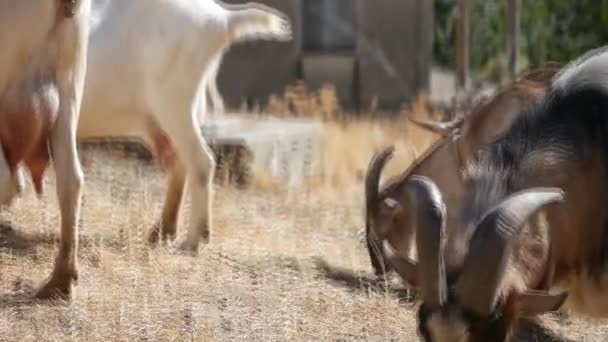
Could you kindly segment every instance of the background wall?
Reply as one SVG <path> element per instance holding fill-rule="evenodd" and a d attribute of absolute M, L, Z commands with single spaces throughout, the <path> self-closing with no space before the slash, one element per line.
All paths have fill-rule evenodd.
<path fill-rule="evenodd" d="M 433 40 L 433 1 L 405 0 L 258 0 L 288 14 L 292 20 L 294 29 L 294 41 L 289 43 L 267 42 L 252 42 L 235 45 L 227 54 L 220 71 L 218 85 L 230 107 L 240 106 L 243 102 L 265 104 L 270 93 L 281 94 L 285 86 L 301 78 L 314 90 L 327 82 L 335 84 L 339 100 L 347 110 L 367 110 L 375 99 L 379 109 L 396 111 L 420 91 L 429 88 Z M 244 0 L 229 0 L 228 3 L 244 3 Z"/>

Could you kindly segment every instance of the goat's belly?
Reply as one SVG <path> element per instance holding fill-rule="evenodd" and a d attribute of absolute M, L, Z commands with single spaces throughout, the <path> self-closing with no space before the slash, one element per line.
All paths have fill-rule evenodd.
<path fill-rule="evenodd" d="M 579 314 L 596 318 L 608 318 L 608 275 L 597 277 L 589 276 L 586 272 L 581 274 L 572 276 L 566 280 L 560 282 L 554 287 L 556 291 L 568 291 L 568 297 L 562 307 L 563 308 Z"/>

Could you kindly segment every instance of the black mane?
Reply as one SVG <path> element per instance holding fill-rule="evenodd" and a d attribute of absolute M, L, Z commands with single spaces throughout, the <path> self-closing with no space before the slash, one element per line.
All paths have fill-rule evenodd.
<path fill-rule="evenodd" d="M 602 152 L 603 161 L 608 163 L 608 96 L 606 90 L 588 86 L 567 92 L 561 89 L 552 89 L 540 104 L 532 106 L 515 120 L 511 127 L 501 136 L 481 150 L 478 160 L 469 164 L 465 174 L 465 191 L 462 215 L 464 225 L 473 225 L 490 208 L 497 204 L 508 195 L 521 189 L 522 180 L 528 178 L 531 173 L 542 171 L 550 173 L 568 172 L 566 164 L 570 162 L 583 161 L 593 158 L 598 150 Z M 559 164 L 544 163 L 536 164 L 533 171 L 526 163 L 531 157 L 542 161 L 544 157 L 560 160 Z M 553 186 L 551 176 L 531 186 Z"/>

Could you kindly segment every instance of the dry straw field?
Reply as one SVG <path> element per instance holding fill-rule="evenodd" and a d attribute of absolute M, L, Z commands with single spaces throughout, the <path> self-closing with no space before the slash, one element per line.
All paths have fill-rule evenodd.
<path fill-rule="evenodd" d="M 170 245 L 151 248 L 146 241 L 147 231 L 159 216 L 165 183 L 164 171 L 157 165 L 115 157 L 106 150 L 85 154 L 85 184 L 80 237 L 80 278 L 73 301 L 65 303 L 35 303 L 22 294 L 49 273 L 55 248 L 59 217 L 53 188 L 54 176 L 51 171 L 46 175 L 46 194 L 38 200 L 31 188 L 9 208 L 0 212 L 0 341 L 416 341 L 414 310 L 416 304 L 400 300 L 390 291 L 330 281 L 314 266 L 319 256 L 334 265 L 367 273 L 369 269 L 368 257 L 357 233 L 363 226 L 363 175 L 374 148 L 395 143 L 398 153 L 386 174 L 396 174 L 436 138 L 408 125 L 402 116 L 388 121 L 354 120 L 346 122 L 333 116 L 331 91 L 312 96 L 297 96 L 298 88 L 292 90 L 282 99 L 273 99 L 270 111 L 284 110 L 299 113 L 323 113 L 326 123 L 325 162 L 322 174 L 296 189 L 286 189 L 268 177 L 259 176 L 251 187 L 239 190 L 225 184 L 216 184 L 214 227 L 211 244 L 201 249 L 197 257 L 181 255 Z M 561 316 L 543 318 L 548 328 L 575 341 L 604 341 L 608 330 L 599 323 Z M 422 99 L 410 109 L 416 115 L 427 115 Z M 187 203 L 179 226 L 183 228 L 189 215 Z M 526 335 L 528 340 L 548 340 L 539 335 Z"/>

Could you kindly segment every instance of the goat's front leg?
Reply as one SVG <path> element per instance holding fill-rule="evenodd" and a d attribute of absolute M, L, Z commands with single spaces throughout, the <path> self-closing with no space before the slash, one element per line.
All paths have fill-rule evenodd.
<path fill-rule="evenodd" d="M 59 249 L 52 274 L 45 284 L 37 292 L 36 297 L 43 299 L 56 298 L 70 298 L 72 290 L 73 281 L 77 280 L 78 221 L 81 202 L 81 190 L 83 182 L 83 175 L 77 154 L 75 124 L 71 118 L 60 118 L 52 133 L 50 144 L 57 181 L 57 193 L 61 216 L 61 232 Z"/>
<path fill-rule="evenodd" d="M 78 238 L 78 225 L 81 202 L 81 190 L 83 183 L 83 174 L 77 152 L 77 146 L 76 133 L 82 98 L 86 69 L 88 38 L 89 33 L 88 24 L 90 5 L 89 1 L 81 1 L 87 6 L 80 6 L 81 10 L 74 19 L 64 21 L 60 29 L 63 37 L 57 70 L 57 84 L 61 99 L 58 115 L 49 138 L 49 145 L 54 168 L 56 173 L 57 193 L 61 217 L 61 232 L 59 250 L 55 260 L 54 268 L 50 276 L 37 292 L 36 297 L 41 299 L 64 298 L 70 298 L 73 284 L 78 279 L 77 262 Z"/>

